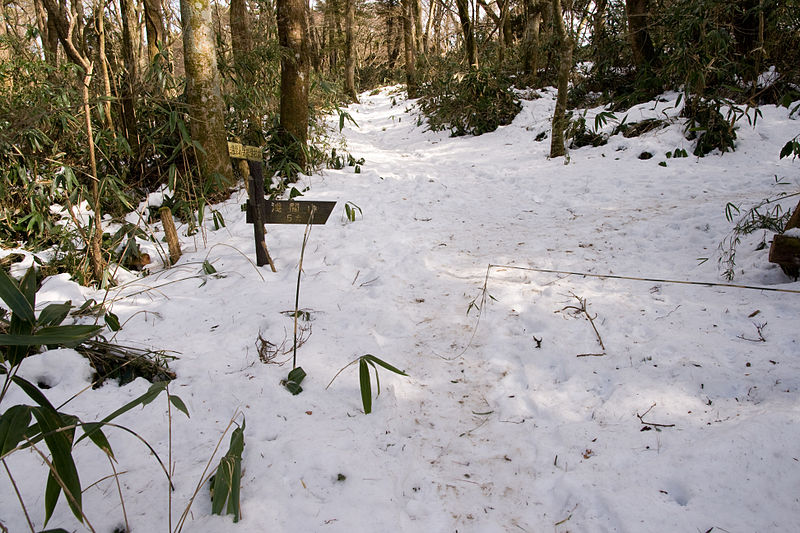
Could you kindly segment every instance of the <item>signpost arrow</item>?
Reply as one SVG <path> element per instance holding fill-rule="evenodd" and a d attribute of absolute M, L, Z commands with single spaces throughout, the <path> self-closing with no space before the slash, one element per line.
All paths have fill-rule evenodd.
<path fill-rule="evenodd" d="M 262 266 L 268 263 L 275 272 L 275 267 L 266 247 L 264 224 L 325 224 L 336 203 L 335 201 L 295 201 L 267 200 L 264 195 L 263 160 L 261 148 L 228 142 L 229 155 L 233 159 L 246 160 L 249 168 L 248 191 L 250 198 L 246 204 L 246 222 L 254 224 L 254 231 L 257 265 Z"/>

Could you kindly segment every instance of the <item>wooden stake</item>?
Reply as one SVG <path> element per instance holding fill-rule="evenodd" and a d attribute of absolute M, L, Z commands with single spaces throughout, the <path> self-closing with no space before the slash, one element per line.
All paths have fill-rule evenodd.
<path fill-rule="evenodd" d="M 259 161 L 247 161 L 249 168 L 250 176 L 248 189 L 251 202 L 253 206 L 253 215 L 254 235 L 256 251 L 257 265 L 261 266 L 269 264 L 273 272 L 277 272 L 274 264 L 268 252 L 265 240 L 264 221 L 262 217 L 262 206 L 265 202 L 262 163 Z"/>
<path fill-rule="evenodd" d="M 172 214 L 169 207 L 163 207 L 158 211 L 164 228 L 165 234 L 169 249 L 169 254 L 170 264 L 175 264 L 180 258 L 182 254 L 179 241 Z"/>

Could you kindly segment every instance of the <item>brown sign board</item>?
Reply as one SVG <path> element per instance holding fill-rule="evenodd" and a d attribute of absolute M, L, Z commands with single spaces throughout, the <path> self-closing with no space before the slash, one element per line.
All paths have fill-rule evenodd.
<path fill-rule="evenodd" d="M 264 200 L 262 207 L 262 221 L 267 224 L 307 224 L 311 218 L 311 224 L 325 224 L 337 202 L 333 201 L 320 201 Z M 247 205 L 247 223 L 253 223 L 253 204 L 248 200 Z"/>
<path fill-rule="evenodd" d="M 228 148 L 230 157 L 234 159 L 241 159 L 259 162 L 263 159 L 262 149 L 258 147 L 249 146 L 231 142 L 228 142 Z"/>

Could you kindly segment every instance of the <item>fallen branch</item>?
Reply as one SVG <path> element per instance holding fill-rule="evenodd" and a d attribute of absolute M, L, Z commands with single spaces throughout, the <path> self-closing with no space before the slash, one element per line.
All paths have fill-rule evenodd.
<path fill-rule="evenodd" d="M 641 415 L 637 413 L 636 415 L 639 419 L 642 424 L 646 426 L 659 427 L 669 428 L 670 427 L 675 427 L 675 424 L 664 424 L 648 422 L 644 420 L 644 417 L 656 406 L 655 402 L 650 408 Z"/>
<path fill-rule="evenodd" d="M 737 335 L 737 338 L 747 341 L 754 342 L 767 342 L 763 334 L 763 330 L 767 324 L 766 322 L 761 324 L 753 323 L 757 331 L 758 337 L 757 339 L 745 337 L 744 334 Z"/>
<path fill-rule="evenodd" d="M 575 310 L 578 313 L 582 313 L 589 321 L 595 333 L 600 346 L 605 351 L 606 349 L 598 330 L 594 324 L 594 320 L 597 316 L 592 317 L 588 312 L 585 298 L 581 298 L 573 293 L 569 293 L 579 302 L 580 306 L 565 306 L 561 311 L 569 309 Z M 579 356 L 597 355 L 599 354 L 584 354 Z M 604 355 L 603 353 L 598 355 Z"/>

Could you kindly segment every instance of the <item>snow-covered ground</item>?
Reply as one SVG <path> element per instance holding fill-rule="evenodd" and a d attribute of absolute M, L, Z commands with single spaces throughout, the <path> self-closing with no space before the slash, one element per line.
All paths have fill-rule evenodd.
<path fill-rule="evenodd" d="M 115 337 L 119 343 L 178 352 L 170 391 L 185 400 L 191 419 L 172 410 L 173 529 L 231 417 L 246 418 L 241 523 L 212 514 L 206 486 L 200 489 L 183 531 L 372 532 L 800 531 L 800 293 L 547 273 L 552 270 L 658 279 L 726 283 L 718 266 L 719 248 L 734 227 L 724 214 L 728 201 L 746 210 L 759 200 L 800 191 L 800 162 L 777 158 L 782 145 L 799 132 L 800 122 L 784 108 L 764 107 L 755 128 L 741 120 L 736 152 L 695 159 L 678 123 L 631 139 L 615 135 L 605 147 L 573 149 L 567 159 L 548 160 L 549 140 L 534 141 L 549 125 L 555 94 L 526 102 L 513 124 L 477 138 L 451 138 L 419 128 L 413 106 L 395 89 L 387 89 L 348 109 L 359 125 L 342 132 L 352 155 L 367 159 L 361 170 L 329 170 L 304 179 L 306 199 L 339 201 L 327 225 L 313 227 L 304 260 L 299 306 L 308 312 L 310 335 L 296 355 L 307 374 L 301 395 L 292 396 L 280 384 L 292 365 L 263 364 L 256 349 L 259 335 L 277 345 L 291 345 L 295 291 L 304 226 L 268 226 L 267 242 L 279 272 L 255 268 L 252 229 L 244 220 L 242 191 L 218 207 L 228 226 L 191 237 L 182 236 L 185 255 L 177 265 L 111 291 L 109 298 L 124 327 Z M 169 530 L 169 496 L 166 478 L 146 447 L 128 433 L 107 429 L 116 457 L 128 519 L 133 532 Z M 83 441 L 75 450 L 84 486 L 85 510 L 96 531 L 108 533 L 125 522 L 108 461 Z M 22 376 L 51 385 L 45 392 L 56 406 L 89 384 L 89 364 L 69 349 L 31 357 L 22 365 Z M 800 284 L 787 278 L 756 246 L 773 235 L 759 230 L 737 246 L 735 284 L 799 291 Z M 141 378 L 124 388 L 111 382 L 77 397 L 63 409 L 95 421 L 149 388 Z M 20 451 L 7 460 L 36 527 L 42 530 L 45 469 L 35 455 Z M 367 352 L 409 372 L 408 378 L 381 371 L 381 393 L 368 416 L 361 409 L 357 366 L 349 367 L 326 389 L 338 370 Z M 166 397 L 119 418 L 168 460 L 169 431 Z M 104 297 L 58 276 L 46 280 L 37 303 Z M 0 520 L 11 531 L 29 530 L 7 477 L 0 485 Z M 674 95 L 629 110 L 627 122 L 676 115 Z M 62 499 L 48 527 L 82 530 Z M 346 201 L 361 208 L 355 223 L 344 217 Z M 683 148 L 691 157 L 666 159 L 665 152 Z M 201 276 L 204 259 L 215 267 L 219 275 Z M 30 401 L 14 391 L 3 406 Z M 795 207 L 797 196 L 781 201 L 785 210 Z"/>

